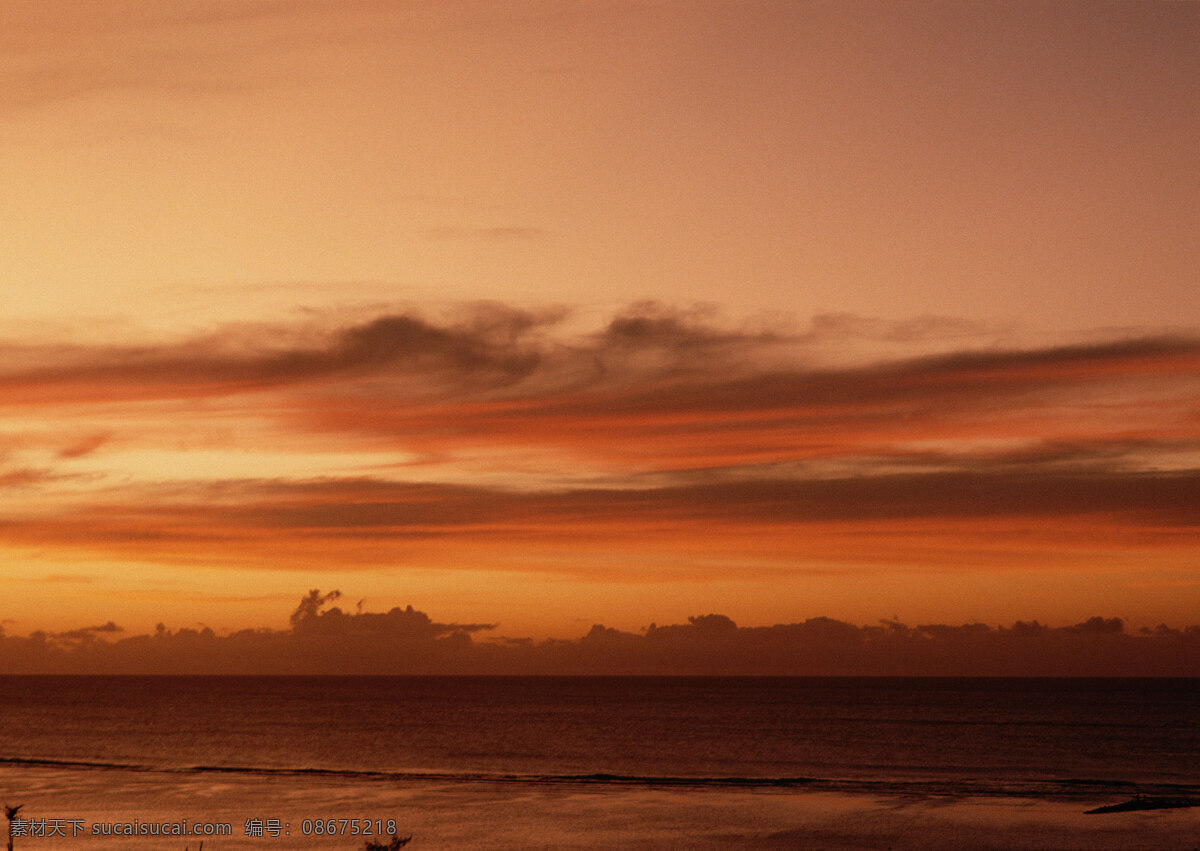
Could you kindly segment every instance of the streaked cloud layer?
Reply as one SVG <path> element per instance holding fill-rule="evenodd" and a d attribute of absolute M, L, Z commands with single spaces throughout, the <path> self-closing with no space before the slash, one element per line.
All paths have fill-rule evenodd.
<path fill-rule="evenodd" d="M 411 312 L 386 313 L 339 325 L 231 326 L 197 339 L 146 345 L 7 346 L 0 404 L 24 424 L 3 434 L 1 541 L 9 548 L 62 552 L 64 557 L 282 570 L 402 569 L 412 565 L 597 577 L 644 584 L 669 578 L 654 554 L 727 560 L 720 571 L 765 581 L 839 565 L 955 571 L 1041 570 L 1083 574 L 1099 566 L 1169 563 L 1192 578 L 1200 525 L 1200 340 L 1186 335 L 1129 335 L 1064 345 L 1015 348 L 939 335 L 945 323 L 898 324 L 824 318 L 794 328 L 757 327 L 657 305 L 635 305 L 587 330 L 567 310 L 533 312 L 492 304 L 456 309 L 440 319 Z"/>

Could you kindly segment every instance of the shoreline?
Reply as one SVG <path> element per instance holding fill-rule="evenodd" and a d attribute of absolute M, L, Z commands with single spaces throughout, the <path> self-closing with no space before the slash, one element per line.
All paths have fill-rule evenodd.
<path fill-rule="evenodd" d="M 1071 796 L 991 796 L 984 794 L 907 794 L 786 788 L 612 786 L 431 780 L 424 782 L 352 781 L 328 777 L 253 777 L 228 775 L 183 775 L 152 771 L 80 771 L 67 768 L 0 765 L 0 797 L 26 806 L 22 813 L 32 818 L 76 818 L 86 822 L 220 821 L 233 825 L 231 836 L 204 838 L 206 851 L 293 849 L 361 849 L 365 837 L 298 835 L 303 819 L 394 819 L 400 835 L 413 835 L 412 849 L 510 849 L 697 848 L 940 849 L 1004 848 L 1009 849 L 1191 849 L 1200 833 L 1200 810 L 1193 806 L 1125 807 L 1100 790 Z M 131 837 L 130 849 L 174 851 L 202 837 Z M 246 836 L 247 819 L 277 819 L 293 832 L 288 836 Z M 58 847 L 101 847 L 100 837 L 88 835 L 73 842 L 45 842 Z M 1134 800 L 1150 805 L 1170 799 L 1149 796 Z"/>

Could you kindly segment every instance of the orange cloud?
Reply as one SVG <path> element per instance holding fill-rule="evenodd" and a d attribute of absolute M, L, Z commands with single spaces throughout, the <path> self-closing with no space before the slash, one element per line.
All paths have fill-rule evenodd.
<path fill-rule="evenodd" d="M 122 406 L 129 419 L 157 415 L 137 406 L 215 399 L 257 418 L 302 428 L 315 439 L 360 439 L 430 454 L 476 446 L 559 447 L 635 469 L 681 469 L 834 457 L 911 456 L 906 443 L 961 440 L 1103 441 L 1196 439 L 1195 393 L 1200 382 L 1200 341 L 1188 338 L 1149 338 L 1023 351 L 971 351 L 830 368 L 802 366 L 810 336 L 735 332 L 663 314 L 618 316 L 602 333 L 574 340 L 550 337 L 554 319 L 492 307 L 457 323 L 439 324 L 412 316 L 385 316 L 320 337 L 267 329 L 239 331 L 174 346 L 13 351 L 9 369 L 0 374 L 0 405 L 62 410 L 62 406 Z"/>
<path fill-rule="evenodd" d="M 0 486 L 29 492 L 0 525 L 0 543 L 129 558 L 274 567 L 469 563 L 486 569 L 532 556 L 541 569 L 576 571 L 573 553 L 611 553 L 615 572 L 650 571 L 657 552 L 755 559 L 768 571 L 819 563 L 1045 566 L 1074 570 L 1104 555 L 1193 550 L 1200 521 L 1200 443 L 1195 392 L 1200 385 L 1200 339 L 1150 337 L 1024 350 L 973 350 L 822 367 L 809 349 L 813 334 L 724 327 L 703 316 L 644 307 L 628 310 L 594 333 L 567 335 L 562 313 L 537 314 L 489 304 L 440 322 L 410 315 L 385 315 L 337 330 L 242 328 L 171 346 L 21 348 L 0 373 L 0 405 L 19 411 L 46 433 L 12 444 L 42 466 L 13 461 Z M 171 471 L 198 446 L 236 453 L 197 474 Z M 338 458 L 350 448 L 360 453 L 356 468 L 332 466 L 320 475 L 296 472 L 302 459 Z M 68 442 L 51 431 L 61 422 L 77 435 L 82 415 L 99 421 L 90 435 Z M 240 465 L 271 451 L 274 475 L 248 476 Z M 907 340 L 928 332 L 886 326 L 871 333 Z M 153 449 L 155 463 L 122 468 Z"/>
<path fill-rule="evenodd" d="M 811 560 L 937 564 L 1072 564 L 1084 550 L 1192 549 L 1200 520 L 1200 474 L 1060 473 L 1017 469 L 1005 471 L 886 475 L 814 480 L 731 480 L 668 486 L 521 492 L 452 485 L 421 485 L 365 480 L 302 482 L 230 482 L 181 496 L 148 490 L 132 503 L 116 500 L 0 523 L 0 541 L 13 545 L 67 548 L 130 557 L 264 566 L 392 564 L 417 556 L 441 563 L 502 548 L 516 553 L 568 546 L 578 551 L 645 552 L 667 545 L 676 553 L 726 553 L 798 563 Z M 486 556 L 471 563 L 487 568 L 493 561 Z"/>

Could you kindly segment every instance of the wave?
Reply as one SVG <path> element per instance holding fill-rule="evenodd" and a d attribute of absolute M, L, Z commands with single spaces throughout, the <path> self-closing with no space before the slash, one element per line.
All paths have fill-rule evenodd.
<path fill-rule="evenodd" d="M 126 771 L 197 776 L 216 774 L 286 778 L 315 778 L 368 782 L 455 784 L 481 783 L 610 788 L 626 787 L 763 791 L 829 792 L 888 796 L 965 798 L 974 797 L 1076 799 L 1117 792 L 1143 796 L 1200 796 L 1200 785 L 1111 779 L 1075 778 L 1036 778 L 1008 779 L 965 777 L 932 779 L 896 778 L 851 778 L 784 776 L 705 776 L 598 773 L 521 773 L 423 770 L 391 771 L 298 766 L 224 765 L 173 766 L 89 760 L 70 760 L 33 757 L 0 757 L 0 765 L 80 771 Z"/>
<path fill-rule="evenodd" d="M 83 760 L 73 760 L 33 757 L 0 757 L 0 765 L 9 765 L 31 767 L 64 768 L 82 769 L 147 771 L 164 770 L 153 766 L 126 763 L 106 762 Z"/>
<path fill-rule="evenodd" d="M 507 783 L 561 785 L 691 787 L 792 788 L 820 782 L 818 778 L 802 777 L 683 776 L 659 775 L 634 775 L 603 773 L 571 773 L 565 774 L 468 771 L 390 771 L 296 767 L 194 766 L 182 771 L 198 773 L 226 773 L 274 776 L 311 776 L 383 781 L 413 782 L 478 783 Z"/>

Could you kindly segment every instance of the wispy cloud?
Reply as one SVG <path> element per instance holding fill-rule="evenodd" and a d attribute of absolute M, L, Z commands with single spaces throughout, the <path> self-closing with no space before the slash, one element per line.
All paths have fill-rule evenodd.
<path fill-rule="evenodd" d="M 53 638 L 61 641 L 74 642 L 90 642 L 98 640 L 101 636 L 121 633 L 125 630 L 110 620 L 104 624 L 76 629 L 52 634 Z"/>
<path fill-rule="evenodd" d="M 477 227 L 471 228 L 456 226 L 444 226 L 427 229 L 424 234 L 427 239 L 434 240 L 520 241 L 525 240 L 539 240 L 548 238 L 550 234 L 547 230 L 536 227 L 511 225 L 507 226 Z"/>
<path fill-rule="evenodd" d="M 61 449 L 58 454 L 60 458 L 69 459 L 82 457 L 90 454 L 100 448 L 110 439 L 111 435 L 104 433 L 97 433 L 86 436 L 75 442 Z"/>
<path fill-rule="evenodd" d="M 53 478 L 52 474 L 45 470 L 27 469 L 0 470 L 0 488 L 18 488 L 41 483 Z"/>

